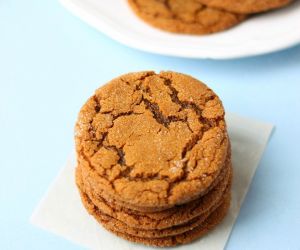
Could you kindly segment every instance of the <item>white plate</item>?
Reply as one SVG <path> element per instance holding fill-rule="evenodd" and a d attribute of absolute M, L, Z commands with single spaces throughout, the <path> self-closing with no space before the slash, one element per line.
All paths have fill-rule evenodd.
<path fill-rule="evenodd" d="M 286 8 L 256 16 L 251 18 L 239 25 L 227 31 L 205 36 L 194 36 L 173 34 L 156 29 L 149 26 L 136 17 L 129 8 L 126 0 L 60 0 L 63 5 L 70 11 L 81 19 L 105 34 L 125 45 L 145 51 L 167 55 L 194 58 L 204 58 L 225 59 L 243 57 L 257 55 L 271 52 L 283 49 L 300 43 L 300 0 Z"/>

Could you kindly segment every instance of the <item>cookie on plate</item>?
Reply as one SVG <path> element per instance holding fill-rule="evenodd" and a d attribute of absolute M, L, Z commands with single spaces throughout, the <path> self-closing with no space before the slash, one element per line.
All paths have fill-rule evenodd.
<path fill-rule="evenodd" d="M 262 12 L 274 9 L 280 8 L 288 4 L 293 0 L 197 0 L 201 3 L 213 8 L 217 8 L 236 13 L 244 14 L 248 14 Z"/>
<path fill-rule="evenodd" d="M 227 29 L 239 23 L 246 18 L 246 15 L 233 13 L 219 9 L 207 6 L 196 0 L 128 0 L 129 4 L 137 16 L 138 16 L 147 23 L 157 28 L 170 32 L 192 34 L 209 34 Z"/>

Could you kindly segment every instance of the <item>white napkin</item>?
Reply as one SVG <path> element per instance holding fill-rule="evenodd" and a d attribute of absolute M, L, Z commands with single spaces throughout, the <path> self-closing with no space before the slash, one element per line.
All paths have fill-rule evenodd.
<path fill-rule="evenodd" d="M 108 232 L 99 225 L 86 211 L 81 203 L 80 197 L 75 184 L 74 175 L 74 171 L 76 163 L 75 157 L 73 154 L 68 160 L 66 164 L 58 175 L 40 203 L 35 210 L 30 220 L 32 224 L 59 235 L 84 247 L 91 249 L 116 250 L 129 250 L 156 249 L 126 241 Z M 235 221 L 256 169 L 266 146 L 273 127 L 272 125 L 231 114 L 227 114 L 226 118 L 232 146 L 232 156 L 234 172 L 234 178 L 232 190 L 232 202 L 230 210 L 224 221 L 208 234 L 200 239 L 190 244 L 176 247 L 177 250 L 181 249 L 190 250 L 219 250 L 224 249 Z"/>

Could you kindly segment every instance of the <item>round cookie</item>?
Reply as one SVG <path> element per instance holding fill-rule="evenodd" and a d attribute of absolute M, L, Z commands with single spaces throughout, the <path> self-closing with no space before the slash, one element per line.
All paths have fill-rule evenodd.
<path fill-rule="evenodd" d="M 227 29 L 239 23 L 247 17 L 245 15 L 232 13 L 214 8 L 208 7 L 195 0 L 128 0 L 129 4 L 137 16 L 149 24 L 157 28 L 170 32 L 192 34 L 209 34 Z"/>
<path fill-rule="evenodd" d="M 290 3 L 292 1 L 290 0 L 196 0 L 199 2 L 213 8 L 217 8 L 236 13 L 247 14 L 261 12 L 282 7 Z"/>
<path fill-rule="evenodd" d="M 189 76 L 173 72 L 162 72 L 158 74 L 151 72 L 145 72 L 133 73 L 121 76 L 113 80 L 103 87 L 98 89 L 82 108 L 79 115 L 75 130 L 75 138 L 78 163 L 81 167 L 84 179 L 88 176 L 95 190 L 102 190 L 103 197 L 107 200 L 113 199 L 137 206 L 159 210 L 164 210 L 173 206 L 183 204 L 196 199 L 205 193 L 218 177 L 226 160 L 229 143 L 224 116 L 224 110 L 221 102 L 214 92 L 201 82 Z"/>
<path fill-rule="evenodd" d="M 213 207 L 220 201 L 231 185 L 232 173 L 231 165 L 227 167 L 226 174 L 217 186 L 207 194 L 199 199 L 183 205 L 174 207 L 163 211 L 152 213 L 143 213 L 124 208 L 114 203 L 110 203 L 99 197 L 96 198 L 92 191 L 83 184 L 81 178 L 80 170 L 78 167 L 76 171 L 77 184 L 80 190 L 85 193 L 97 207 L 99 211 L 124 223 L 132 227 L 149 230 L 169 228 L 171 226 L 183 224 L 212 210 Z"/>
<path fill-rule="evenodd" d="M 230 193 L 226 196 L 220 206 L 215 209 L 201 224 L 183 233 L 165 237 L 159 238 L 151 238 L 139 237 L 122 232 L 111 225 L 111 218 L 99 216 L 95 215 L 95 207 L 84 193 L 81 193 L 82 201 L 84 205 L 91 215 L 93 215 L 98 222 L 105 228 L 109 231 L 127 240 L 134 242 L 152 246 L 165 247 L 176 246 L 176 245 L 189 243 L 199 238 L 210 231 L 217 225 L 221 222 L 226 215 L 229 209 L 230 205 Z"/>

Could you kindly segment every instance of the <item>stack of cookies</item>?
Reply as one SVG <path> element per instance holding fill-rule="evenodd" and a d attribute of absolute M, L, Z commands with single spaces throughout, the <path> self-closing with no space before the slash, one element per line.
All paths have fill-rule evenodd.
<path fill-rule="evenodd" d="M 137 16 L 152 26 L 171 32 L 193 34 L 207 34 L 225 30 L 238 24 L 254 13 L 264 12 L 283 7 L 290 3 L 293 0 L 128 0 L 129 4 Z"/>
<path fill-rule="evenodd" d="M 77 156 L 76 181 L 85 208 L 103 227 L 115 234 L 130 241 L 154 246 L 167 247 L 190 242 L 209 232 L 223 220 L 229 208 L 232 173 L 230 145 L 225 122 L 223 105 L 217 95 L 203 83 L 189 76 L 173 72 L 162 72 L 158 74 L 150 71 L 122 75 L 97 90 L 93 96 L 89 98 L 80 111 L 75 130 L 75 136 Z"/>

